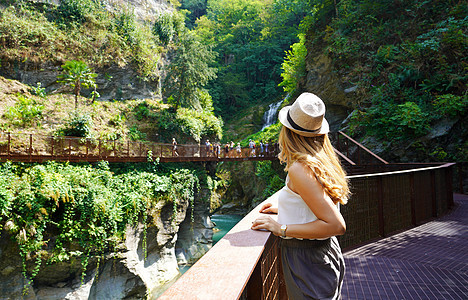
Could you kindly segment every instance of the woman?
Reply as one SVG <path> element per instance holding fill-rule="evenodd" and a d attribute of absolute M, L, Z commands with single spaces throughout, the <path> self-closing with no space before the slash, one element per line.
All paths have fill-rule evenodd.
<path fill-rule="evenodd" d="M 240 143 L 238 142 L 236 147 L 237 157 L 240 157 L 241 155 L 242 150 L 241 147 Z"/>
<path fill-rule="evenodd" d="M 285 107 L 279 112 L 279 119 L 283 126 L 279 138 L 280 151 L 279 158 L 281 162 L 286 163 L 287 176 L 285 185 L 278 195 L 278 207 L 274 207 L 269 203 L 262 206 L 260 213 L 278 213 L 278 221 L 274 221 L 270 216 L 264 215 L 253 221 L 252 230 L 268 230 L 280 237 L 281 256 L 285 281 L 289 299 L 339 299 L 344 272 L 344 262 L 340 247 L 335 236 L 344 234 L 346 230 L 345 222 L 339 211 L 338 203 L 346 204 L 349 194 L 348 184 L 344 172 L 328 138 L 329 126 L 325 118 L 325 105 L 319 97 L 310 93 L 303 93 L 296 100 L 293 105 Z"/>

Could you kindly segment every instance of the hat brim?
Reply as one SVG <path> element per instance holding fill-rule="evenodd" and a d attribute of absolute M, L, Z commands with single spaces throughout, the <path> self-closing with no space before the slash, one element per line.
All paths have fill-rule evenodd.
<path fill-rule="evenodd" d="M 322 125 L 319 131 L 317 132 L 311 132 L 298 130 L 294 128 L 293 127 L 287 119 L 287 115 L 289 110 L 292 106 L 284 106 L 280 111 L 278 115 L 278 118 L 283 125 L 291 130 L 296 133 L 303 136 L 310 137 L 323 135 L 329 133 L 329 124 L 325 117 L 323 118 Z"/>

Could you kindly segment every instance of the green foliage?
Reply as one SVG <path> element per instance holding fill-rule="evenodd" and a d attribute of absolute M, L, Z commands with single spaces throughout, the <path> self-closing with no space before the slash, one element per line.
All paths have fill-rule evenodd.
<path fill-rule="evenodd" d="M 119 113 L 117 113 L 109 119 L 108 123 L 113 126 L 116 127 L 120 127 L 124 124 L 126 120 L 125 116 Z"/>
<path fill-rule="evenodd" d="M 179 35 L 185 30 L 183 18 L 185 17 L 180 13 L 175 12 L 171 13 L 161 13 L 157 16 L 152 30 L 154 35 L 159 38 L 159 40 L 163 45 L 167 45 L 172 41 L 174 37 Z"/>
<path fill-rule="evenodd" d="M 89 166 L 77 166 L 53 162 L 45 165 L 23 166 L 7 163 L 0 166 L 0 223 L 18 244 L 23 263 L 23 274 L 27 283 L 31 284 L 32 280 L 37 274 L 43 261 L 52 262 L 66 261 L 74 257 L 81 258 L 83 277 L 86 272 L 86 266 L 91 256 L 98 257 L 114 248 L 124 237 L 126 226 L 135 224 L 140 220 L 148 222 L 157 217 L 157 207 L 161 208 L 166 203 L 174 203 L 175 207 L 183 201 L 193 202 L 195 190 L 198 186 L 198 179 L 192 172 L 186 169 L 171 170 L 170 174 L 159 174 L 141 169 L 129 168 L 114 174 L 107 163 L 101 162 L 95 167 Z M 29 261 L 33 261 L 33 267 L 28 267 Z"/>
<path fill-rule="evenodd" d="M 262 193 L 262 198 L 265 199 L 269 197 L 281 189 L 284 185 L 284 180 L 281 179 L 276 171 L 272 167 L 272 162 L 267 160 L 265 161 L 260 161 L 256 163 L 255 174 L 258 178 L 266 179 L 267 183 L 265 188 Z"/>
<path fill-rule="evenodd" d="M 278 121 L 278 123 L 272 125 L 259 132 L 253 134 L 248 136 L 245 138 L 240 142 L 242 147 L 247 147 L 249 142 L 249 140 L 260 141 L 269 141 L 270 146 L 271 145 L 277 142 L 282 125 Z"/>
<path fill-rule="evenodd" d="M 209 86 L 209 91 L 213 98 L 215 112 L 220 114 L 226 120 L 230 120 L 240 111 L 255 104 L 270 102 L 272 98 L 276 98 L 281 91 L 277 85 L 281 82 L 281 65 L 284 53 L 297 39 L 299 31 L 298 26 L 304 16 L 310 12 L 308 0 L 283 1 L 217 0 L 208 0 L 207 5 L 207 12 L 196 21 L 195 33 L 199 36 L 204 44 L 213 45 L 213 49 L 219 54 L 215 65 L 218 69 L 218 77 Z"/>
<path fill-rule="evenodd" d="M 61 0 L 60 4 L 57 8 L 57 12 L 61 23 L 64 26 L 69 26 L 75 23 L 84 23 L 87 19 L 88 16 L 92 14 L 97 7 L 95 1 L 91 0 Z"/>
<path fill-rule="evenodd" d="M 35 120 L 37 123 L 42 116 L 42 112 L 45 106 L 39 104 L 33 99 L 28 98 L 18 93 L 17 97 L 18 99 L 14 106 L 9 108 L 5 113 L 5 117 L 11 120 L 14 125 L 24 126 L 31 125 Z"/>
<path fill-rule="evenodd" d="M 446 94 L 437 96 L 433 102 L 434 109 L 442 116 L 449 117 L 454 117 L 458 114 L 465 113 L 468 108 L 468 95 L 466 92 L 463 96 L 458 96 L 450 94 Z"/>
<path fill-rule="evenodd" d="M 61 40 L 63 36 L 53 23 L 49 22 L 43 14 L 32 10 L 22 9 L 12 6 L 9 7 L 1 11 L 0 18 L 0 45 L 2 49 L 0 53 L 0 58 L 5 61 L 12 59 L 24 59 L 25 56 L 28 57 L 31 48 L 35 49 L 34 58 L 30 57 L 30 60 L 42 60 L 53 57 L 53 51 L 55 50 L 57 42 Z"/>
<path fill-rule="evenodd" d="M 140 131 L 137 126 L 133 126 L 129 128 L 129 130 L 127 134 L 132 141 L 142 141 L 146 140 L 147 136 L 146 133 Z"/>
<path fill-rule="evenodd" d="M 364 132 L 382 139 L 412 140 L 427 133 L 431 126 L 438 120 L 445 116 L 463 118 L 466 114 L 466 100 L 468 39 L 466 29 L 468 25 L 468 4 L 455 1 L 445 1 L 429 0 L 425 1 L 403 0 L 398 3 L 388 0 L 376 2 L 369 0 L 347 0 L 337 2 L 336 18 L 327 18 L 335 7 L 332 1 L 315 1 L 316 13 L 309 24 L 310 49 L 315 51 L 309 55 L 327 54 L 333 61 L 335 74 L 350 85 L 359 85 L 358 96 L 363 100 L 359 104 L 350 124 L 352 132 Z"/>
<path fill-rule="evenodd" d="M 448 155 L 446 151 L 442 148 L 441 147 L 437 147 L 434 151 L 430 153 L 430 156 L 435 157 L 433 158 L 437 161 L 446 161 Z"/>
<path fill-rule="evenodd" d="M 193 28 L 197 19 L 206 14 L 207 5 L 207 1 L 205 0 L 182 0 L 180 1 L 181 5 L 180 9 L 185 10 L 189 12 L 186 17 L 186 23 L 188 28 Z"/>
<path fill-rule="evenodd" d="M 175 108 L 181 107 L 194 108 L 200 110 L 201 108 L 199 100 L 197 96 L 200 92 L 199 90 L 205 86 L 208 82 L 216 77 L 215 69 L 209 66 L 215 58 L 215 53 L 207 46 L 202 44 L 195 35 L 188 33 L 181 37 L 175 56 L 171 62 L 165 82 L 165 93 L 167 97 L 172 97 L 175 102 Z"/>
<path fill-rule="evenodd" d="M 222 139 L 222 129 L 223 123 L 222 119 L 218 118 L 212 113 L 206 111 L 202 112 L 184 108 L 179 108 L 175 114 L 168 111 L 167 110 L 163 111 L 159 118 L 159 130 L 160 134 L 164 139 L 169 141 L 172 137 L 174 132 L 178 131 L 188 136 L 197 142 L 201 141 L 202 137 L 207 137 L 217 139 Z"/>
<path fill-rule="evenodd" d="M 118 34 L 131 46 L 135 46 L 138 42 L 137 31 L 138 31 L 136 18 L 133 12 L 127 10 L 122 10 L 116 15 L 114 20 L 115 28 Z"/>
<path fill-rule="evenodd" d="M 140 121 L 147 118 L 155 118 L 156 116 L 154 112 L 155 108 L 149 103 L 145 100 L 137 104 L 133 109 L 136 119 Z"/>
<path fill-rule="evenodd" d="M 394 113 L 389 117 L 389 121 L 395 123 L 397 131 L 408 131 L 412 134 L 413 133 L 418 136 L 427 133 L 429 129 L 428 122 L 428 115 L 422 111 L 422 110 L 416 103 L 412 102 L 406 102 L 403 104 L 398 105 Z"/>
<path fill-rule="evenodd" d="M 65 62 L 62 66 L 62 73 L 57 76 L 59 80 L 57 82 L 72 86 L 74 90 L 75 100 L 75 109 L 77 109 L 78 103 L 77 97 L 80 95 L 81 85 L 85 88 L 96 88 L 95 78 L 97 77 L 97 74 L 92 72 L 88 66 L 82 61 L 75 61 L 74 60 Z"/>
<path fill-rule="evenodd" d="M 305 42 L 305 35 L 299 35 L 300 42 L 296 43 L 291 46 L 291 50 L 286 51 L 286 57 L 282 65 L 283 73 L 281 74 L 283 81 L 278 85 L 283 86 L 284 91 L 288 93 L 293 93 L 296 89 L 301 78 L 305 76 L 306 72 L 305 67 L 305 58 L 307 54 L 307 50 L 304 44 Z"/>
<path fill-rule="evenodd" d="M 57 131 L 57 135 L 61 136 L 80 137 L 88 138 L 91 137 L 91 132 L 93 125 L 92 119 L 90 115 L 76 111 L 70 115 L 67 121 L 64 126 Z"/>
<path fill-rule="evenodd" d="M 46 98 L 46 92 L 44 87 L 43 89 L 41 82 L 38 82 L 36 87 L 32 87 L 31 90 L 33 94 L 38 96 L 42 98 Z"/>
<path fill-rule="evenodd" d="M 155 38 L 151 32 L 150 25 L 137 23 L 134 13 L 124 9 L 114 14 L 104 9 L 100 1 L 86 0 L 67 0 L 62 2 L 59 7 L 52 6 L 26 5 L 24 1 L 15 1 L 13 5 L 2 11 L 0 18 L 0 45 L 3 49 L 0 53 L 0 59 L 10 62 L 19 61 L 38 64 L 48 60 L 54 63 L 60 63 L 64 60 L 81 60 L 85 58 L 88 65 L 95 67 L 106 67 L 112 64 L 122 67 L 132 63 L 142 80 L 155 80 L 159 77 L 158 62 L 163 49 L 155 43 Z"/>
<path fill-rule="evenodd" d="M 358 123 L 366 128 L 370 134 L 384 138 L 387 140 L 402 140 L 411 139 L 417 136 L 421 136 L 427 133 L 430 128 L 430 119 L 428 114 L 414 102 L 406 102 L 403 104 L 398 104 L 382 101 L 383 102 L 376 103 L 365 112 L 359 111 L 352 116 L 352 126 Z"/>

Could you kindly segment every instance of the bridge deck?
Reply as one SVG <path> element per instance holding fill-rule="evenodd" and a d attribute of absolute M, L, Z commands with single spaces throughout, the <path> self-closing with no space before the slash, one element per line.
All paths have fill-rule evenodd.
<path fill-rule="evenodd" d="M 430 222 L 398 234 L 360 247 L 345 253 L 345 259 L 347 267 L 342 295 L 342 299 L 468 299 L 468 225 L 468 195 L 454 194 L 455 207 L 449 214 Z"/>

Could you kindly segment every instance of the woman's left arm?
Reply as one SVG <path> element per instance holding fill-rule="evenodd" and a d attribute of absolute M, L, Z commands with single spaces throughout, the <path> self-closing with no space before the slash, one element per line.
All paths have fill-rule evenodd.
<path fill-rule="evenodd" d="M 289 169 L 289 188 L 299 194 L 318 219 L 315 221 L 303 224 L 288 224 L 286 234 L 289 237 L 312 239 L 323 238 L 344 234 L 346 230 L 346 224 L 341 214 L 338 210 L 336 206 L 329 197 L 325 197 L 325 194 L 321 185 L 317 180 L 312 170 L 308 167 L 300 163 L 296 162 Z M 270 231 L 276 235 L 280 235 L 280 229 L 281 225 L 267 216 L 262 216 L 253 222 L 252 229 L 265 229 Z"/>

